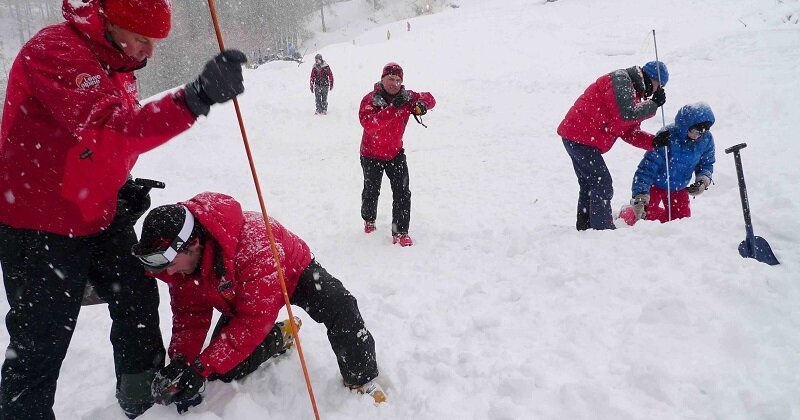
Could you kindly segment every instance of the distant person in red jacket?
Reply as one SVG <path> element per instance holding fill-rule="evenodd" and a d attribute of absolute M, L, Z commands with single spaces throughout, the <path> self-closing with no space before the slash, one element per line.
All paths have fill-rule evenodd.
<path fill-rule="evenodd" d="M 64 22 L 44 28 L 22 47 L 11 68 L 0 129 L 0 261 L 9 309 L 6 320 L 10 340 L 2 370 L 0 389 L 0 419 L 54 419 L 53 406 L 59 372 L 75 327 L 87 281 L 108 304 L 112 323 L 111 334 L 116 374 L 116 395 L 121 407 L 131 419 L 154 404 L 148 387 L 157 369 L 163 366 L 164 348 L 159 328 L 158 297 L 155 281 L 146 276 L 129 249 L 137 241 L 133 226 L 151 202 L 145 191 L 127 180 L 138 156 L 172 139 L 192 126 L 199 115 L 207 115 L 212 104 L 224 102 L 243 92 L 241 64 L 246 60 L 241 51 L 226 51 L 207 63 L 199 79 L 160 99 L 141 106 L 134 71 L 144 67 L 158 44 L 170 33 L 171 13 L 169 0 L 63 0 Z"/>
<path fill-rule="evenodd" d="M 333 90 L 334 77 L 328 63 L 324 61 L 321 54 L 316 54 L 315 59 L 315 63 L 312 69 L 310 77 L 310 91 L 315 94 L 316 111 L 316 115 L 322 114 L 323 115 L 327 114 L 327 109 L 328 103 L 327 99 L 329 90 Z"/>
<path fill-rule="evenodd" d="M 570 109 L 557 130 L 572 161 L 579 185 L 576 228 L 580 231 L 590 229 L 614 229 L 611 202 L 613 195 L 612 177 L 602 156 L 611 148 L 618 138 L 645 150 L 666 145 L 663 138 L 655 142 L 654 135 L 640 130 L 641 122 L 654 116 L 658 107 L 662 107 L 666 100 L 664 88 L 669 78 L 666 66 L 661 62 L 651 61 L 642 66 L 616 70 L 599 78 L 585 90 Z"/>
<path fill-rule="evenodd" d="M 222 380 L 227 382 L 245 377 L 268 359 L 292 346 L 293 338 L 286 322 L 274 324 L 284 301 L 262 213 L 242 210 L 239 203 L 227 195 L 207 192 L 181 203 L 154 208 L 145 218 L 140 242 L 133 247 L 133 252 L 149 272 L 169 285 L 173 315 L 172 338 L 168 351 L 171 363 L 160 371 L 153 383 L 153 392 L 157 402 L 167 405 L 175 402 L 179 413 L 203 401 L 199 393 L 206 380 Z M 374 341 L 361 316 L 356 300 L 342 284 L 315 261 L 306 242 L 271 218 L 270 225 L 279 253 L 287 289 L 291 303 L 304 309 L 313 320 L 324 324 L 346 386 L 371 395 L 378 402 L 384 402 L 385 395 L 375 379 L 378 375 Z M 222 313 L 207 347 L 203 347 L 211 322 L 214 308 Z"/>
<path fill-rule="evenodd" d="M 370 233 L 376 230 L 377 205 L 384 171 L 389 179 L 393 196 L 392 229 L 393 244 L 398 244 L 405 247 L 413 245 L 413 241 L 408 234 L 411 208 L 411 193 L 409 187 L 409 172 L 403 146 L 403 135 L 411 114 L 418 116 L 425 115 L 437 102 L 429 92 L 417 92 L 406 90 L 403 84 L 403 69 L 399 64 L 392 62 L 384 66 L 380 82 L 375 83 L 373 90 L 362 99 L 359 111 L 359 119 L 363 129 L 360 151 L 360 157 L 364 178 L 361 211 L 365 233 Z"/>

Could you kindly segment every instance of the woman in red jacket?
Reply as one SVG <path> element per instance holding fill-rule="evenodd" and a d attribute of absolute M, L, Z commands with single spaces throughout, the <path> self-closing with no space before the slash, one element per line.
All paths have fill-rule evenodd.
<path fill-rule="evenodd" d="M 365 233 L 374 232 L 382 177 L 384 171 L 389 179 L 393 195 L 392 228 L 393 245 L 410 246 L 414 244 L 408 233 L 410 220 L 411 198 L 408 167 L 403 147 L 403 135 L 410 116 L 414 115 L 419 116 L 423 115 L 437 103 L 429 92 L 415 92 L 407 89 L 402 85 L 403 77 L 403 70 L 399 64 L 391 62 L 384 66 L 380 82 L 375 84 L 373 90 L 362 98 L 359 110 L 359 119 L 363 129 L 360 151 L 360 157 L 364 178 L 362 197 L 361 215 L 365 223 Z"/>
<path fill-rule="evenodd" d="M 570 109 L 557 130 L 572 161 L 579 185 L 576 228 L 580 230 L 595 229 L 614 229 L 611 202 L 613 195 L 612 179 L 602 155 L 611 149 L 618 138 L 644 150 L 651 150 L 654 146 L 654 136 L 639 129 L 641 122 L 654 116 L 658 107 L 663 106 L 666 96 L 663 87 L 668 81 L 667 67 L 661 62 L 652 61 L 642 66 L 616 70 L 599 78 L 585 90 Z"/>
<path fill-rule="evenodd" d="M 244 377 L 269 358 L 291 346 L 286 328 L 274 325 L 284 301 L 262 213 L 242 211 L 240 204 L 229 196 L 216 193 L 204 193 L 182 203 L 154 208 L 145 219 L 140 241 L 132 251 L 152 274 L 169 285 L 173 315 L 172 339 L 168 351 L 171 361 L 157 376 L 153 388 L 159 402 L 166 404 L 177 402 L 179 411 L 200 402 L 199 392 L 206 380 L 232 380 Z M 386 397 L 374 380 L 378 375 L 374 341 L 359 312 L 356 300 L 341 283 L 314 260 L 306 243 L 275 220 L 270 218 L 270 225 L 278 250 L 288 293 L 292 304 L 301 307 L 316 321 L 326 326 L 330 343 L 336 356 L 345 385 L 371 395 L 379 403 Z M 208 346 L 202 348 L 210 327 L 214 308 L 223 314 Z"/>
<path fill-rule="evenodd" d="M 23 46 L 11 68 L 0 130 L 0 260 L 10 310 L 5 318 L 10 340 L 4 365 L 0 387 L 0 419 L 54 419 L 53 406 L 60 368 L 74 330 L 87 281 L 108 304 L 111 318 L 118 401 L 127 415 L 134 418 L 154 404 L 148 388 L 157 368 L 163 366 L 164 348 L 158 325 L 158 296 L 155 281 L 148 279 L 129 251 L 136 238 L 132 225 L 150 204 L 147 195 L 126 181 L 139 156 L 187 130 L 200 115 L 206 115 L 213 103 L 225 102 L 243 91 L 241 65 L 245 58 L 239 51 L 226 51 L 207 63 L 200 78 L 174 93 L 142 106 L 139 102 L 134 71 L 145 66 L 158 43 L 169 35 L 172 14 L 168 0 L 63 0 L 64 22 L 44 28 Z"/>

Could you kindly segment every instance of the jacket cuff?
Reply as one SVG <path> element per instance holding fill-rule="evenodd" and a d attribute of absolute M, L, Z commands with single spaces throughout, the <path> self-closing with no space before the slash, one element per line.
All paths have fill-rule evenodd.
<path fill-rule="evenodd" d="M 200 115 L 208 115 L 208 111 L 204 114 L 199 114 L 192 110 L 186 98 L 186 85 L 179 89 L 172 94 L 172 100 L 174 101 L 184 110 L 191 116 L 193 121 L 197 121 Z M 208 106 L 209 110 L 212 107 Z"/>
<path fill-rule="evenodd" d="M 198 357 L 189 366 L 202 377 L 206 380 L 213 372 L 213 370 L 203 364 Z"/>

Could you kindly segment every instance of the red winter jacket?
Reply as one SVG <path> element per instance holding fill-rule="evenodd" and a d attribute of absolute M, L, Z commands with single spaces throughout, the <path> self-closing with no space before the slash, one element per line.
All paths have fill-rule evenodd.
<path fill-rule="evenodd" d="M 262 214 L 255 212 L 243 212 L 239 203 L 229 196 L 217 193 L 205 192 L 181 204 L 186 206 L 205 229 L 206 233 L 199 271 L 191 275 L 159 273 L 155 276 L 169 284 L 173 316 L 172 337 L 169 349 L 170 359 L 184 357 L 187 362 L 198 360 L 202 367 L 200 374 L 205 378 L 214 373 L 224 374 L 242 362 L 264 340 L 274 324 L 279 311 L 285 305 Z M 312 259 L 309 248 L 305 242 L 271 218 L 270 224 L 277 246 L 289 296 L 293 294 L 300 276 Z M 202 347 L 211 325 L 213 308 L 232 319 L 203 351 Z"/>
<path fill-rule="evenodd" d="M 315 85 L 328 86 L 331 91 L 333 88 L 334 77 L 333 76 L 332 71 L 327 63 L 323 61 L 323 64 L 319 66 L 315 64 L 312 68 L 310 76 L 310 87 L 313 89 Z"/>
<path fill-rule="evenodd" d="M 640 130 L 640 123 L 656 114 L 657 104 L 643 98 L 638 92 L 644 91 L 644 82 L 639 67 L 632 67 L 627 69 L 621 69 L 602 76 L 589 86 L 570 109 L 557 129 L 557 133 L 563 138 L 582 144 L 598 148 L 602 154 L 607 152 L 619 138 L 637 147 L 651 151 L 654 136 Z"/>
<path fill-rule="evenodd" d="M 182 100 L 183 91 L 143 106 L 137 100 L 137 86 L 133 71 L 144 66 L 145 62 L 134 61 L 105 39 L 105 22 L 99 13 L 100 0 L 90 0 L 82 5 L 73 0 L 63 0 L 63 13 L 67 22 L 46 27 L 23 46 L 11 68 L 0 134 L 0 222 L 13 227 L 39 230 L 64 235 L 85 235 L 95 233 L 107 227 L 115 215 L 117 190 L 124 184 L 139 155 L 162 144 L 190 127 L 196 119 Z"/>
<path fill-rule="evenodd" d="M 413 111 L 413 104 L 417 101 L 422 101 L 428 109 L 434 108 L 436 102 L 434 97 L 428 92 L 419 93 L 409 90 L 404 90 L 410 95 L 410 99 L 401 109 L 390 105 L 392 98 L 383 89 L 380 83 L 376 83 L 373 91 L 369 93 L 362 99 L 359 110 L 359 119 L 363 129 L 360 151 L 361 156 L 388 161 L 394 158 L 403 147 L 403 135 L 409 118 Z"/>

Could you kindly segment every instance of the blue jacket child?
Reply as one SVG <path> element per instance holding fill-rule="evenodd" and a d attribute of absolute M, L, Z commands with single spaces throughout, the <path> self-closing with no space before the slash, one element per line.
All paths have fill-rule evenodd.
<path fill-rule="evenodd" d="M 676 115 L 674 123 L 668 125 L 657 133 L 657 137 L 668 140 L 669 158 L 669 186 L 672 205 L 671 220 L 690 216 L 689 195 L 697 196 L 703 193 L 710 185 L 715 161 L 715 148 L 713 136 L 709 129 L 715 122 L 714 114 L 708 104 L 702 102 L 683 106 Z M 669 220 L 666 204 L 667 200 L 667 170 L 664 147 L 658 147 L 645 153 L 634 176 L 632 184 L 632 205 L 637 219 L 658 220 L 663 223 Z M 695 182 L 689 185 L 694 174 Z"/>

